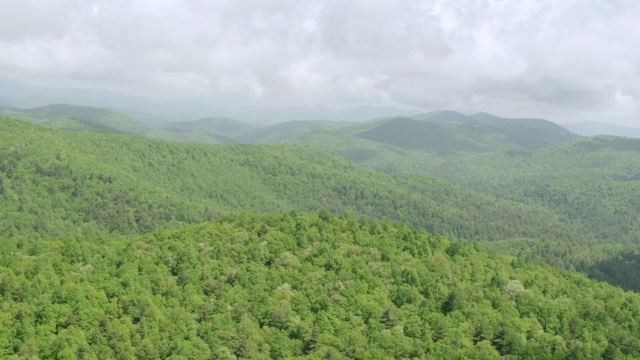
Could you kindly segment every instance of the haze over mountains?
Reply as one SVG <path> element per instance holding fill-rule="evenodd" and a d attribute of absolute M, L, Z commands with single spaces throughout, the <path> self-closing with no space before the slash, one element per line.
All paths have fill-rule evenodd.
<path fill-rule="evenodd" d="M 211 116 L 233 118 L 249 123 L 272 124 L 285 121 L 300 120 L 362 121 L 382 116 L 413 115 L 420 112 L 420 109 L 402 108 L 391 106 L 357 106 L 337 111 L 322 106 L 270 107 L 262 107 L 230 104 L 223 101 L 213 101 L 201 102 L 189 100 L 182 101 L 151 99 L 105 91 L 70 88 L 44 88 L 6 79 L 0 79 L 0 105 L 21 108 L 30 108 L 46 106 L 52 104 L 72 104 L 91 107 L 112 107 L 149 125 L 162 126 L 170 122 L 203 118 Z"/>

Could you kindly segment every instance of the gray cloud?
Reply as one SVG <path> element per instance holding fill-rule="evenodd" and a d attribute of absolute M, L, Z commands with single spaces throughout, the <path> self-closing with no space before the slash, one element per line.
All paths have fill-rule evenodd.
<path fill-rule="evenodd" d="M 23 76 L 51 83 L 63 80 L 100 88 L 125 89 L 152 96 L 207 99 L 222 98 L 253 104 L 280 106 L 307 104 L 342 106 L 365 104 L 393 104 L 420 107 L 426 110 L 447 108 L 484 111 L 517 116 L 547 116 L 557 120 L 605 119 L 639 126 L 640 72 L 640 5 L 631 0 L 450 1 L 440 0 L 416 2 L 378 1 L 244 1 L 166 0 L 98 1 L 60 0 L 54 1 L 6 0 L 0 18 L 0 76 L 18 78 Z"/>

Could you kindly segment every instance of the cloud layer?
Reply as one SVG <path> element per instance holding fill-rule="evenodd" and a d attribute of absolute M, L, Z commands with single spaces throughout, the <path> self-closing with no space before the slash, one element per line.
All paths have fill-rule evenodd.
<path fill-rule="evenodd" d="M 276 0 L 268 1 L 143 0 L 121 1 L 40 0 L 6 0 L 0 18 L 0 76 L 27 76 L 49 82 L 64 79 L 98 87 L 133 89 L 137 92 L 166 97 L 175 94 L 202 99 L 224 98 L 247 103 L 277 106 L 313 104 L 340 106 L 367 104 L 391 104 L 433 109 L 479 110 L 518 116 L 547 116 L 563 121 L 586 119 L 619 122 L 640 126 L 640 44 L 640 5 L 634 0 L 607 0 L 473 1 L 469 0 L 408 2 L 351 0 L 303 1 Z"/>

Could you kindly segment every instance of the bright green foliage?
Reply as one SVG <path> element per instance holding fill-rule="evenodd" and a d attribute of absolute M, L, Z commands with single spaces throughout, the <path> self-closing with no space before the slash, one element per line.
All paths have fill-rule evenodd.
<path fill-rule="evenodd" d="M 640 296 L 588 280 L 584 276 L 491 253 L 474 243 L 452 243 L 404 225 L 370 221 L 360 222 L 349 216 L 336 217 L 325 211 L 316 216 L 296 214 L 257 216 L 246 213 L 226 216 L 211 223 L 124 239 L 117 237 L 66 238 L 60 241 L 3 241 L 0 245 L 0 357 L 83 358 L 227 358 L 395 358 L 544 359 L 620 357 L 639 358 Z"/>

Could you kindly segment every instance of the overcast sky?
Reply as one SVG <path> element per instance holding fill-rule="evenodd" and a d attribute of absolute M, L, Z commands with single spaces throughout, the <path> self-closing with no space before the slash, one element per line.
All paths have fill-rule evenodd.
<path fill-rule="evenodd" d="M 562 121 L 594 120 L 640 126 L 640 6 L 637 0 L 391 1 L 370 0 L 344 1 L 277 1 L 147 0 L 95 1 L 73 0 L 3 0 L 0 21 L 0 77 L 19 79 L 38 85 L 92 87 L 147 96 L 205 99 L 227 99 L 231 102 L 268 106 L 322 105 L 337 108 L 361 105 L 392 105 L 417 107 L 425 110 L 446 109 L 492 112 L 503 116 L 537 116 Z"/>

